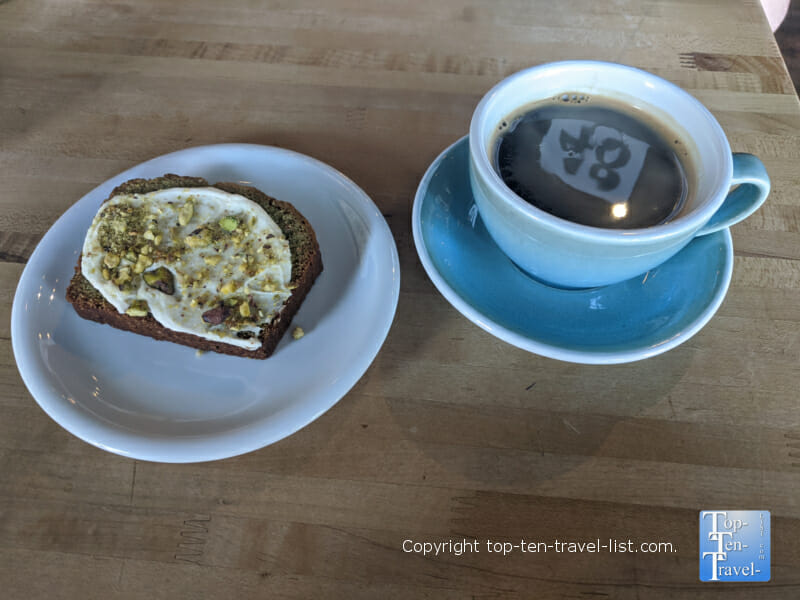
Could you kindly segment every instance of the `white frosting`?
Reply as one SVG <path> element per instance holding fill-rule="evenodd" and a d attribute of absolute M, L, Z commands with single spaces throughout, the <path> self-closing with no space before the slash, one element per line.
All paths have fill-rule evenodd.
<path fill-rule="evenodd" d="M 166 328 L 249 349 L 256 349 L 262 344 L 257 335 L 261 325 L 271 321 L 291 294 L 291 256 L 288 242 L 279 227 L 259 205 L 244 197 L 212 188 L 171 188 L 144 194 L 118 195 L 103 204 L 88 231 L 83 248 L 82 273 L 119 312 L 126 312 L 135 301 L 145 301 L 153 317 Z M 247 302 L 250 322 L 210 324 L 203 319 L 203 314 L 226 302 Z M 174 293 L 170 295 L 147 284 L 136 265 L 138 256 L 144 252 L 153 260 L 143 270 L 148 273 L 160 267 L 166 267 L 174 277 Z M 120 264 L 109 270 L 107 259 L 109 245 L 104 248 L 101 239 L 107 239 L 115 220 L 117 228 L 116 237 L 129 235 L 133 255 L 120 252 Z M 213 241 L 194 247 L 186 242 L 189 237 L 213 233 Z M 188 202 L 192 205 L 190 221 L 179 225 L 180 212 Z M 129 219 L 133 235 L 128 231 L 120 232 L 120 214 Z M 235 219 L 236 229 L 229 231 L 219 225 L 225 217 Z M 131 278 L 126 285 L 120 285 L 118 275 L 126 266 Z M 236 305 L 223 309 L 244 319 Z M 252 338 L 242 339 L 239 332 L 252 332 Z"/>

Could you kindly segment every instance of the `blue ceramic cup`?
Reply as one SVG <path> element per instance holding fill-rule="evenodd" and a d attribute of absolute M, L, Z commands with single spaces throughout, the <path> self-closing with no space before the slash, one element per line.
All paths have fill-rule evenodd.
<path fill-rule="evenodd" d="M 694 238 L 728 227 L 747 217 L 765 201 L 770 189 L 769 178 L 760 160 L 751 154 L 733 154 L 723 130 L 710 112 L 696 99 L 675 85 L 644 71 L 618 64 L 590 61 L 567 61 L 546 64 L 521 71 L 501 81 L 482 98 L 473 115 L 469 131 L 470 180 L 476 205 L 488 231 L 501 250 L 524 271 L 550 285 L 566 288 L 585 288 L 613 284 L 642 274 L 672 257 Z M 679 136 L 685 146 L 694 176 L 688 182 L 690 189 L 685 205 L 675 217 L 658 225 L 636 229 L 616 229 L 587 226 L 560 218 L 538 208 L 519 197 L 504 183 L 493 163 L 494 148 L 501 123 L 529 106 L 564 94 L 611 98 L 647 115 L 648 120 L 660 122 Z"/>

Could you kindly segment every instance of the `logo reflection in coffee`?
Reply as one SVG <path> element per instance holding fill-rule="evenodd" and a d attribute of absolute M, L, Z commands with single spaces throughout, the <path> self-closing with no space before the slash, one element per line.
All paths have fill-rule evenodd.
<path fill-rule="evenodd" d="M 504 182 L 518 195 L 529 203 L 558 217 L 589 226 L 608 228 L 644 228 L 663 223 L 678 214 L 685 202 L 688 190 L 686 173 L 677 153 L 686 152 L 678 137 L 661 126 L 657 127 L 639 118 L 634 109 L 616 101 L 566 95 L 562 98 L 535 105 L 520 115 L 506 119 L 499 127 L 495 145 L 495 165 Z"/>

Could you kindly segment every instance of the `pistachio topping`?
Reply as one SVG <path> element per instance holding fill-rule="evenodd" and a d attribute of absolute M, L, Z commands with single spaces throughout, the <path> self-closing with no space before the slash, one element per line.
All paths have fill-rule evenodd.
<path fill-rule="evenodd" d="M 191 248 L 199 248 L 207 246 L 211 243 L 211 231 L 206 227 L 203 227 L 196 229 L 184 238 L 184 243 Z"/>
<path fill-rule="evenodd" d="M 130 305 L 125 312 L 127 315 L 135 317 L 143 317 L 147 315 L 149 310 L 148 306 L 146 301 L 142 300 L 134 300 Z"/>
<path fill-rule="evenodd" d="M 178 214 L 178 222 L 181 227 L 185 227 L 191 220 L 194 214 L 194 205 L 193 201 L 189 200 L 182 206 Z"/>
<path fill-rule="evenodd" d="M 232 232 L 237 229 L 239 225 L 239 221 L 236 217 L 230 216 L 224 216 L 219 222 L 220 227 L 225 231 Z"/>
<path fill-rule="evenodd" d="M 147 285 L 169 295 L 174 294 L 174 278 L 171 272 L 166 267 L 162 266 L 154 270 L 145 272 L 143 274 L 143 278 Z"/>
<path fill-rule="evenodd" d="M 218 325 L 224 322 L 230 313 L 230 309 L 223 303 L 222 303 L 209 310 L 205 311 L 202 315 L 202 320 L 211 325 Z"/>
<path fill-rule="evenodd" d="M 104 264 L 110 269 L 114 268 L 118 266 L 120 262 L 120 258 L 117 254 L 108 253 L 104 258 Z"/>

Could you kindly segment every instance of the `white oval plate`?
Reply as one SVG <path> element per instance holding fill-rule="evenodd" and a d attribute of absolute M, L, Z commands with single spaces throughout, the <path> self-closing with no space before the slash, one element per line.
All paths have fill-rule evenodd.
<path fill-rule="evenodd" d="M 220 459 L 255 450 L 288 436 L 326 412 L 358 381 L 379 351 L 393 321 L 399 294 L 399 262 L 395 243 L 384 218 L 369 197 L 349 179 L 331 167 L 309 157 L 283 149 L 247 144 L 223 144 L 186 149 L 159 157 L 127 170 L 94 189 L 62 215 L 40 242 L 25 267 L 14 298 L 11 323 L 13 351 L 24 382 L 43 410 L 71 433 L 104 450 L 134 458 L 164 462 L 193 462 Z M 121 182 L 138 177 L 156 177 L 168 173 L 205 177 L 209 182 L 230 181 L 244 182 L 297 207 L 315 228 L 325 267 L 289 328 L 302 327 L 307 335 L 296 341 L 287 333 L 270 359 L 258 360 L 207 353 L 199 356 L 194 349 L 125 332 L 79 318 L 64 296 L 89 225 L 101 202 Z"/>

